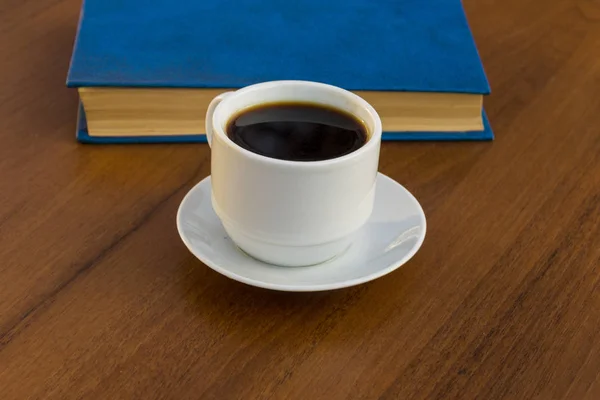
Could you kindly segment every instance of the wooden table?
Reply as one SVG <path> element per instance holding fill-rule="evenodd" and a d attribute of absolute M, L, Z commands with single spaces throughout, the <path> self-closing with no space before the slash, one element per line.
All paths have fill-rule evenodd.
<path fill-rule="evenodd" d="M 244 286 L 213 272 L 188 253 L 177 234 L 174 222 L 179 201 L 194 184 L 209 174 L 209 149 L 202 145 L 88 146 L 74 142 L 77 94 L 64 86 L 80 5 L 77 0 L 0 1 L 0 399 L 400 399 L 600 399 L 600 3 L 596 0 L 466 0 L 465 5 L 494 93 L 485 103 L 497 137 L 494 142 L 462 143 L 384 143 L 380 170 L 404 184 L 422 202 L 430 227 L 422 250 L 405 266 L 385 278 L 354 288 L 315 294 L 280 293 Z"/>

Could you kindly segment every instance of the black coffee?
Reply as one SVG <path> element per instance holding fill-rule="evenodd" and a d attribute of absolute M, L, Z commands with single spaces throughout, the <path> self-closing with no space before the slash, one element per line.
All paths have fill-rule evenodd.
<path fill-rule="evenodd" d="M 367 142 L 367 132 L 363 122 L 353 116 L 342 111 L 320 105 L 299 103 L 279 103 L 260 106 L 246 110 L 230 120 L 227 126 L 227 135 L 234 142 L 245 149 L 264 156 L 283 160 L 298 161 L 319 161 L 341 157 L 358 149 Z"/>

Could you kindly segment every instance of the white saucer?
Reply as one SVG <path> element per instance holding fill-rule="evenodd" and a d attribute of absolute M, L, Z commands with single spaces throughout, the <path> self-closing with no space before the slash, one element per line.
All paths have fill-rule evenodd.
<path fill-rule="evenodd" d="M 210 175 L 190 190 L 181 203 L 177 216 L 177 225 L 180 236 L 190 252 L 212 269 L 232 279 L 251 285 L 280 291 L 321 291 L 352 286 L 376 279 L 393 271 L 408 261 L 418 250 L 423 242 L 426 231 L 426 221 L 424 213 L 418 201 L 403 186 L 386 176 L 378 173 L 374 210 L 366 225 L 359 231 L 353 245 L 343 254 L 332 260 L 315 266 L 303 267 L 280 267 L 264 263 L 252 258 L 237 248 L 227 235 L 211 204 L 211 186 Z"/>

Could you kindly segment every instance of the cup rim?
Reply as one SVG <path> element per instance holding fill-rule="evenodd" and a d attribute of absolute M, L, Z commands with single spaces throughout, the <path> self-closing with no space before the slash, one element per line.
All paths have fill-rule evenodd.
<path fill-rule="evenodd" d="M 314 81 L 292 80 L 277 80 L 253 84 L 237 90 L 225 93 L 226 95 L 223 99 L 216 107 L 212 117 L 213 132 L 230 148 L 243 154 L 253 160 L 283 167 L 288 167 L 299 169 L 330 167 L 345 163 L 359 157 L 377 147 L 381 140 L 382 130 L 382 126 L 380 118 L 375 109 L 364 99 L 351 91 L 332 85 Z M 299 161 L 278 159 L 269 157 L 252 152 L 238 145 L 229 138 L 225 132 L 222 124 L 217 120 L 222 120 L 220 113 L 223 104 L 229 101 L 235 96 L 241 95 L 249 92 L 269 89 L 283 85 L 297 85 L 324 88 L 342 94 L 346 96 L 366 110 L 373 122 L 373 129 L 368 136 L 366 143 L 358 149 L 350 153 L 340 157 L 317 161 Z"/>

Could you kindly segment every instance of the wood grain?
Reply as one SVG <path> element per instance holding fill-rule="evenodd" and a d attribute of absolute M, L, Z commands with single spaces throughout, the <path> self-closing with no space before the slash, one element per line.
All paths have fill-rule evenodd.
<path fill-rule="evenodd" d="M 379 170 L 404 184 L 423 203 L 428 219 L 428 235 L 421 251 L 406 265 L 389 276 L 355 288 L 316 294 L 277 293 L 244 286 L 214 273 L 189 254 L 177 236 L 174 221 L 176 209 L 186 191 L 209 173 L 209 149 L 202 145 L 86 146 L 74 142 L 77 95 L 64 85 L 80 4 L 74 0 L 0 0 L 0 331 L 0 397 L 4 399 L 564 399 L 591 400 L 600 398 L 600 3 L 596 0 L 468 0 L 464 2 L 494 93 L 485 103 L 498 139 L 491 143 L 384 143 Z"/>

